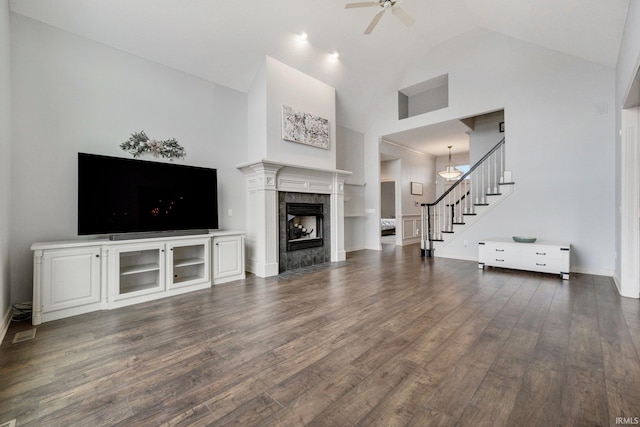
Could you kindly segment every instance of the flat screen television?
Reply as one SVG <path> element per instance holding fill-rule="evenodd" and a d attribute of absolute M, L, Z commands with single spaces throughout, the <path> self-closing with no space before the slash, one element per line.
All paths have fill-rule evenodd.
<path fill-rule="evenodd" d="M 134 233 L 218 229 L 217 180 L 216 169 L 112 157 L 82 153 L 78 153 L 78 235 Z"/>

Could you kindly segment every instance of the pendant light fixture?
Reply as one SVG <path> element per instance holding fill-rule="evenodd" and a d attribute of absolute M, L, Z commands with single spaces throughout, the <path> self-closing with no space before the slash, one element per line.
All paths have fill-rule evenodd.
<path fill-rule="evenodd" d="M 448 180 L 453 180 L 459 177 L 462 173 L 461 171 L 452 166 L 451 159 L 451 150 L 452 146 L 448 146 L 449 152 L 448 162 L 448 166 L 443 170 L 438 172 L 438 175 Z"/>

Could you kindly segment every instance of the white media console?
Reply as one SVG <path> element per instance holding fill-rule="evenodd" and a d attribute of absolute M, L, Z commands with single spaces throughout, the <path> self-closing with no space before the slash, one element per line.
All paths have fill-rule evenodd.
<path fill-rule="evenodd" d="M 244 233 L 235 231 L 218 231 L 205 234 L 112 241 L 104 239 L 40 243 L 34 243 L 31 248 L 34 253 L 33 306 L 32 324 L 36 325 L 49 321 L 99 310 L 116 308 L 198 290 L 245 277 L 244 248 Z"/>
<path fill-rule="evenodd" d="M 507 238 L 499 238 L 479 241 L 479 268 L 483 269 L 486 266 L 498 267 L 559 274 L 563 280 L 569 280 L 570 270 L 570 243 L 539 241 L 532 243 L 519 243 Z"/>

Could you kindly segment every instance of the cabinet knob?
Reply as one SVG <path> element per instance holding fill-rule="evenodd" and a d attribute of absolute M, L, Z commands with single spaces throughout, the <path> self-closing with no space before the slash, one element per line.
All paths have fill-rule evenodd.
<path fill-rule="evenodd" d="M 98 254 L 96 254 L 96 258 L 99 258 L 101 256 Z"/>

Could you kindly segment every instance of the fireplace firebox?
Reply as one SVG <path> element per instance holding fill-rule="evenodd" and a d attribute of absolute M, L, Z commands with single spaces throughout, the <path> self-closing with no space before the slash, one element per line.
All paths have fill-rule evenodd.
<path fill-rule="evenodd" d="M 323 204 L 315 203 L 286 203 L 287 231 L 287 251 L 293 251 L 323 246 Z"/>

